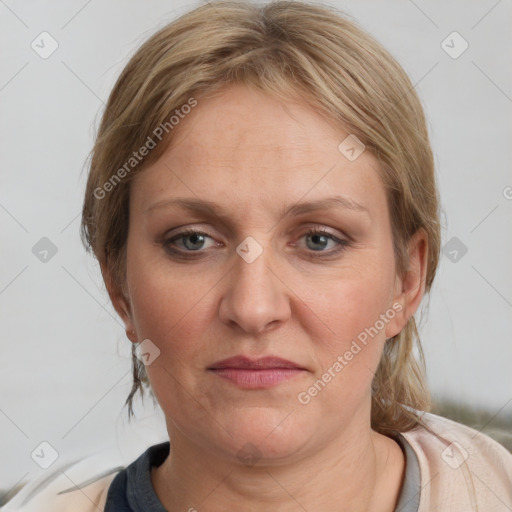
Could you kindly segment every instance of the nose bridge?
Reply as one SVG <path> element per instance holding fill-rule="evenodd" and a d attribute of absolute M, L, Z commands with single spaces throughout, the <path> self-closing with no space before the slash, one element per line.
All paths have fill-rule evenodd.
<path fill-rule="evenodd" d="M 264 245 L 252 237 L 247 237 L 244 241 L 240 243 L 236 250 L 238 258 L 235 259 L 235 274 L 234 283 L 238 291 L 245 293 L 251 289 L 254 297 L 259 294 L 270 295 L 272 290 L 271 278 L 272 274 L 271 270 L 272 262 L 271 248 L 269 242 Z"/>
<path fill-rule="evenodd" d="M 220 314 L 223 320 L 229 323 L 236 322 L 244 331 L 256 333 L 265 330 L 270 323 L 288 318 L 289 308 L 283 286 L 274 274 L 275 260 L 272 253 L 272 245 L 267 238 L 265 243 L 260 237 L 261 242 L 250 235 L 237 246 L 235 258 L 228 289 L 222 300 Z"/>

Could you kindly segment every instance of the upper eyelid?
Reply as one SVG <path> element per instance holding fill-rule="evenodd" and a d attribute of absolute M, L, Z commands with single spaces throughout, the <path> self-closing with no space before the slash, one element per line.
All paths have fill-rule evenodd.
<path fill-rule="evenodd" d="M 336 233 L 331 233 L 331 230 L 340 233 L 340 236 L 348 236 L 343 229 L 327 225 L 323 222 L 316 222 L 304 222 L 299 226 L 287 228 L 284 232 L 284 234 L 288 235 L 293 231 L 299 231 L 303 230 L 308 231 L 324 231 L 337 237 Z M 173 228 L 166 231 L 164 235 L 166 237 L 172 233 L 172 236 L 182 235 L 188 231 L 195 233 L 206 234 L 209 236 L 216 237 L 210 233 L 209 227 L 203 227 L 201 222 L 198 223 L 188 223 L 180 226 L 176 226 Z M 219 230 L 214 228 L 214 231 L 220 232 L 226 237 L 226 231 L 222 226 Z M 206 226 L 210 226 L 207 221 Z"/>
<path fill-rule="evenodd" d="M 170 234 L 168 232 L 163 235 L 162 239 L 172 239 L 177 238 L 188 235 L 194 234 L 198 234 L 205 235 L 212 238 L 216 238 L 207 229 L 201 228 L 183 228 L 183 230 L 176 233 Z M 301 237 L 306 235 L 311 232 L 320 232 L 337 238 L 341 237 L 338 235 L 330 231 L 331 228 L 326 228 L 322 226 L 318 225 L 311 225 L 304 228 L 305 232 L 301 234 Z M 285 234 L 289 234 L 288 230 Z M 347 236 L 344 234 L 340 235 L 343 236 Z M 179 227 L 174 229 L 180 229 Z"/>

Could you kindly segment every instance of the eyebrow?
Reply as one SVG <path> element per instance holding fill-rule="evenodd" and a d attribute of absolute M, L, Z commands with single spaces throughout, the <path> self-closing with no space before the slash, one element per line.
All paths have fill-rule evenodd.
<path fill-rule="evenodd" d="M 342 208 L 365 214 L 370 217 L 369 209 L 349 198 L 339 195 L 313 201 L 299 202 L 285 207 L 281 214 L 281 218 L 287 216 L 295 216 L 310 213 L 335 207 Z M 144 215 L 158 208 L 173 206 L 179 207 L 192 213 L 229 220 L 227 215 L 219 204 L 206 200 L 201 200 L 194 198 L 176 198 L 156 202 L 145 210 Z"/>

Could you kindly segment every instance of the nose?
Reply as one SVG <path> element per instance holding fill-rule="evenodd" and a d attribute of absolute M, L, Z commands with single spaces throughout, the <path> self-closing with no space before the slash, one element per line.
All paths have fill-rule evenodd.
<path fill-rule="evenodd" d="M 234 266 L 227 276 L 228 286 L 222 298 L 219 311 L 220 319 L 231 327 L 235 327 L 246 333 L 253 334 L 261 333 L 276 327 L 290 318 L 289 290 L 279 275 L 279 270 L 272 263 L 271 249 L 265 248 L 261 254 L 253 261 L 244 258 L 237 253 L 235 257 Z"/>

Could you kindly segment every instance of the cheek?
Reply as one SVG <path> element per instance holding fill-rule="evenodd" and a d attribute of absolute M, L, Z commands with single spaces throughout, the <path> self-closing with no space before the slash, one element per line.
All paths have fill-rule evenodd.
<path fill-rule="evenodd" d="M 366 269 L 353 269 L 334 279 L 327 279 L 317 287 L 311 287 L 311 283 L 303 281 L 300 290 L 295 285 L 295 290 L 302 300 L 303 305 L 297 314 L 304 324 L 309 324 L 311 329 L 320 334 L 326 349 L 333 350 L 341 349 L 362 332 L 372 327 L 389 306 L 389 300 L 392 280 L 385 270 L 375 268 L 375 272 L 371 272 L 367 265 Z M 381 321 L 376 328 L 382 328 Z M 384 335 L 384 329 L 380 329 Z"/>
<path fill-rule="evenodd" d="M 146 369 L 153 392 L 164 411 L 174 417 L 186 416 L 195 413 L 194 408 L 189 405 L 191 395 L 197 396 L 197 374 L 204 372 L 205 348 L 204 343 L 205 335 L 212 321 L 212 294 L 208 294 L 203 281 L 197 284 L 196 279 L 180 277 L 173 275 L 172 279 L 156 269 L 141 265 L 132 281 L 134 288 L 132 295 L 132 301 L 135 326 L 140 340 L 149 339 L 159 348 L 160 354 Z"/>
<path fill-rule="evenodd" d="M 160 348 L 159 364 L 147 369 L 148 377 L 155 373 L 157 366 L 163 367 L 162 371 L 166 371 L 174 375 L 187 365 L 192 366 L 202 352 L 199 343 L 213 321 L 212 312 L 216 279 L 203 275 L 198 279 L 197 271 L 186 269 L 171 271 L 169 262 L 160 256 L 156 259 L 149 253 L 128 253 L 127 266 L 127 276 L 132 304 L 134 324 L 140 340 L 149 339 Z"/>
<path fill-rule="evenodd" d="M 388 268 L 377 262 L 373 265 L 367 259 L 367 264 L 358 268 L 352 268 L 337 278 L 318 283 L 320 287 L 310 287 L 311 283 L 302 280 L 302 286 L 296 290 L 302 301 L 296 312 L 296 316 L 300 319 L 302 328 L 308 332 L 312 344 L 311 349 L 318 368 L 315 378 L 330 383 L 324 387 L 321 383 L 316 387 L 322 390 L 323 400 L 334 402 L 333 413 L 338 409 L 339 400 L 358 402 L 367 393 L 380 360 L 385 338 L 385 328 L 394 315 L 394 310 L 390 310 L 389 300 L 393 274 Z M 322 289 L 321 293 L 315 293 L 315 289 Z"/>

